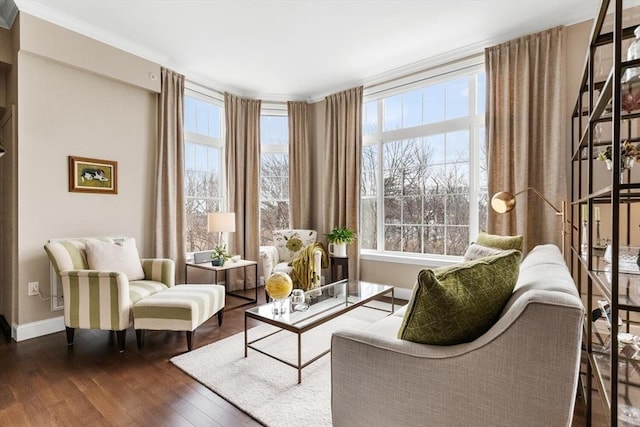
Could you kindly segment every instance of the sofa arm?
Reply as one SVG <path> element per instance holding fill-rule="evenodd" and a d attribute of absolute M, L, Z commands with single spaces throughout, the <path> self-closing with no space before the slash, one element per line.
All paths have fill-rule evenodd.
<path fill-rule="evenodd" d="M 149 280 L 161 282 L 170 287 L 174 286 L 175 282 L 175 265 L 174 260 L 157 258 L 158 259 L 140 259 L 145 276 L 145 280 Z"/>
<path fill-rule="evenodd" d="M 531 425 L 534 419 L 536 425 L 567 426 L 571 424 L 579 369 L 583 312 L 579 298 L 561 294 L 553 304 L 539 292 L 531 291 L 523 301 L 519 301 L 484 335 L 472 342 L 453 346 L 435 346 L 415 343 L 361 331 L 338 331 L 333 334 L 331 350 L 332 418 L 334 426 L 367 425 L 444 425 L 448 426 Z"/>
<path fill-rule="evenodd" d="M 91 270 L 65 270 L 60 273 L 64 298 L 64 316 L 65 326 L 72 328 L 115 330 L 123 330 L 131 325 L 130 310 L 131 305 L 129 293 L 129 281 L 124 273 L 119 272 Z"/>
<path fill-rule="evenodd" d="M 262 263 L 262 267 L 263 277 L 265 281 L 272 275 L 273 269 L 279 260 L 279 256 L 277 248 L 274 246 L 260 246 L 260 259 Z"/>

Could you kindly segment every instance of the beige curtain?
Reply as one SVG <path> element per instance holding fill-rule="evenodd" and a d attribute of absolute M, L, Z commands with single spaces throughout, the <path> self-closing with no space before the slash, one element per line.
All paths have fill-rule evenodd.
<path fill-rule="evenodd" d="M 499 191 L 515 192 L 531 187 L 541 191 L 559 210 L 567 195 L 566 182 L 567 164 L 565 155 L 566 145 L 564 104 L 565 62 L 563 54 L 564 27 L 557 27 L 546 31 L 517 39 L 486 49 L 485 60 L 487 75 L 487 100 L 486 121 L 488 180 L 489 197 Z M 489 207 L 487 230 L 491 233 L 504 234 L 524 234 L 526 251 L 541 243 L 561 244 L 561 221 L 552 208 L 530 191 L 517 196 L 515 209 L 509 213 L 497 214 Z"/>
<path fill-rule="evenodd" d="M 309 150 L 307 116 L 307 102 L 287 102 L 288 112 L 289 147 L 289 185 L 290 211 L 290 226 L 295 229 L 307 229 L 311 227 L 311 197 L 312 193 L 310 176 L 312 171 Z"/>
<path fill-rule="evenodd" d="M 359 233 L 361 151 L 362 143 L 362 107 L 363 87 L 358 87 L 326 97 L 326 121 L 325 130 L 326 146 L 324 190 L 324 232 L 328 233 L 334 226 L 345 226 Z M 359 243 L 348 245 L 349 269 L 349 279 L 359 279 Z"/>
<path fill-rule="evenodd" d="M 184 174 L 183 116 L 184 94 L 184 76 L 162 67 L 161 72 L 161 91 L 158 101 L 158 140 L 156 160 L 155 217 L 153 241 L 156 257 L 173 259 L 176 263 L 176 279 L 179 283 L 184 274 L 186 253 L 185 246 L 186 227 L 183 178 Z"/>
<path fill-rule="evenodd" d="M 226 152 L 227 186 L 228 190 L 228 209 L 236 213 L 236 232 L 229 235 L 229 249 L 232 254 L 239 254 L 244 259 L 258 261 L 259 257 L 259 204 L 260 144 L 260 118 L 261 100 L 244 99 L 225 92 Z M 243 286 L 244 281 L 243 272 L 235 269 L 230 285 L 231 289 L 236 289 Z M 246 280 L 247 288 L 255 287 L 255 275 L 249 274 Z"/>

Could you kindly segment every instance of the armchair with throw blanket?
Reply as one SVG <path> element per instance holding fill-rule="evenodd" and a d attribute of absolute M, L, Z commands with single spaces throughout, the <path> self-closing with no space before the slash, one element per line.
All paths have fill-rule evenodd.
<path fill-rule="evenodd" d="M 294 283 L 294 288 L 300 288 L 306 290 L 321 286 L 321 269 L 328 267 L 327 254 L 322 244 L 317 242 L 317 234 L 316 230 L 294 229 L 287 230 L 277 230 L 273 232 L 274 240 L 274 246 L 260 246 L 260 256 L 262 263 L 263 275 L 265 280 L 275 272 L 283 272 L 290 275 Z"/>

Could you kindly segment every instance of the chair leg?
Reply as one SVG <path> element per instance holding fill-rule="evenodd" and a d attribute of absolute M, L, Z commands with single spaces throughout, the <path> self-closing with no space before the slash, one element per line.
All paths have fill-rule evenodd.
<path fill-rule="evenodd" d="M 120 331 L 116 331 L 116 339 L 118 348 L 120 353 L 124 353 L 125 346 L 126 330 L 118 330 Z"/>
<path fill-rule="evenodd" d="M 74 340 L 74 334 L 75 330 L 74 328 L 66 327 L 66 333 L 68 346 L 73 346 Z"/>
<path fill-rule="evenodd" d="M 143 347 L 144 343 L 144 330 L 140 329 L 136 329 L 136 337 L 137 345 L 138 349 L 141 349 Z"/>
<path fill-rule="evenodd" d="M 188 351 L 191 351 L 192 349 L 192 344 L 193 336 L 195 331 L 186 331 L 186 332 Z"/>
<path fill-rule="evenodd" d="M 218 325 L 221 326 L 223 322 L 223 315 L 224 309 L 222 309 L 217 313 L 218 321 Z"/>

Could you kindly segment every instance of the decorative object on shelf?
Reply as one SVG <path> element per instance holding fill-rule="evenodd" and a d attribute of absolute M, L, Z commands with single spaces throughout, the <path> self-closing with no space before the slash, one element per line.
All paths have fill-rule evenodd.
<path fill-rule="evenodd" d="M 621 159 L 621 167 L 622 171 L 630 169 L 635 165 L 636 161 L 640 160 L 640 149 L 635 145 L 626 140 L 621 144 L 621 151 L 620 155 Z M 605 150 L 598 153 L 597 160 L 605 162 L 608 171 L 613 170 L 612 153 L 612 147 L 608 146 Z M 623 179 L 622 172 L 621 173 L 621 183 Z"/>
<path fill-rule="evenodd" d="M 112 161 L 72 156 L 68 156 L 69 168 L 69 192 L 84 192 L 110 194 L 117 194 L 117 161 Z"/>
<path fill-rule="evenodd" d="M 561 209 L 559 209 L 555 206 L 538 190 L 532 187 L 528 187 L 513 194 L 509 192 L 503 191 L 493 194 L 491 201 L 491 206 L 494 211 L 500 214 L 510 212 L 516 205 L 516 197 L 521 194 L 530 191 L 534 193 L 545 202 L 554 210 L 556 215 L 561 217 L 562 226 L 561 233 L 561 243 L 562 253 L 564 256 L 565 250 L 565 238 L 566 232 L 565 227 L 567 210 L 565 201 L 562 202 Z"/>
<path fill-rule="evenodd" d="M 622 246 L 619 248 L 618 263 L 619 272 L 624 273 L 640 274 L 640 265 L 638 262 L 638 257 L 640 254 L 640 246 Z M 605 262 L 611 263 L 612 257 L 612 246 L 608 244 L 604 257 Z"/>
<path fill-rule="evenodd" d="M 582 226 L 581 248 L 581 256 L 586 257 L 588 253 L 588 221 L 587 219 L 583 217 Z"/>
<path fill-rule="evenodd" d="M 227 251 L 226 245 L 216 245 L 211 252 L 212 266 L 222 266 L 227 260 L 231 258 L 231 255 Z"/>
<path fill-rule="evenodd" d="M 330 254 L 334 256 L 343 257 L 347 257 L 346 245 L 355 241 L 356 235 L 354 231 L 346 227 L 340 227 L 334 226 L 330 233 L 326 235 L 329 243 L 328 248 Z"/>
<path fill-rule="evenodd" d="M 285 313 L 286 309 L 283 302 L 288 298 L 293 288 L 293 284 L 289 275 L 283 272 L 274 272 L 265 282 L 265 290 L 270 298 L 274 300 L 273 309 L 273 313 L 280 315 Z"/>
<path fill-rule="evenodd" d="M 627 59 L 628 61 L 640 58 L 640 25 L 634 31 L 635 39 L 629 46 L 627 52 Z M 636 67 L 627 69 L 622 79 L 622 83 L 630 82 L 637 78 L 640 74 L 640 67 Z"/>

